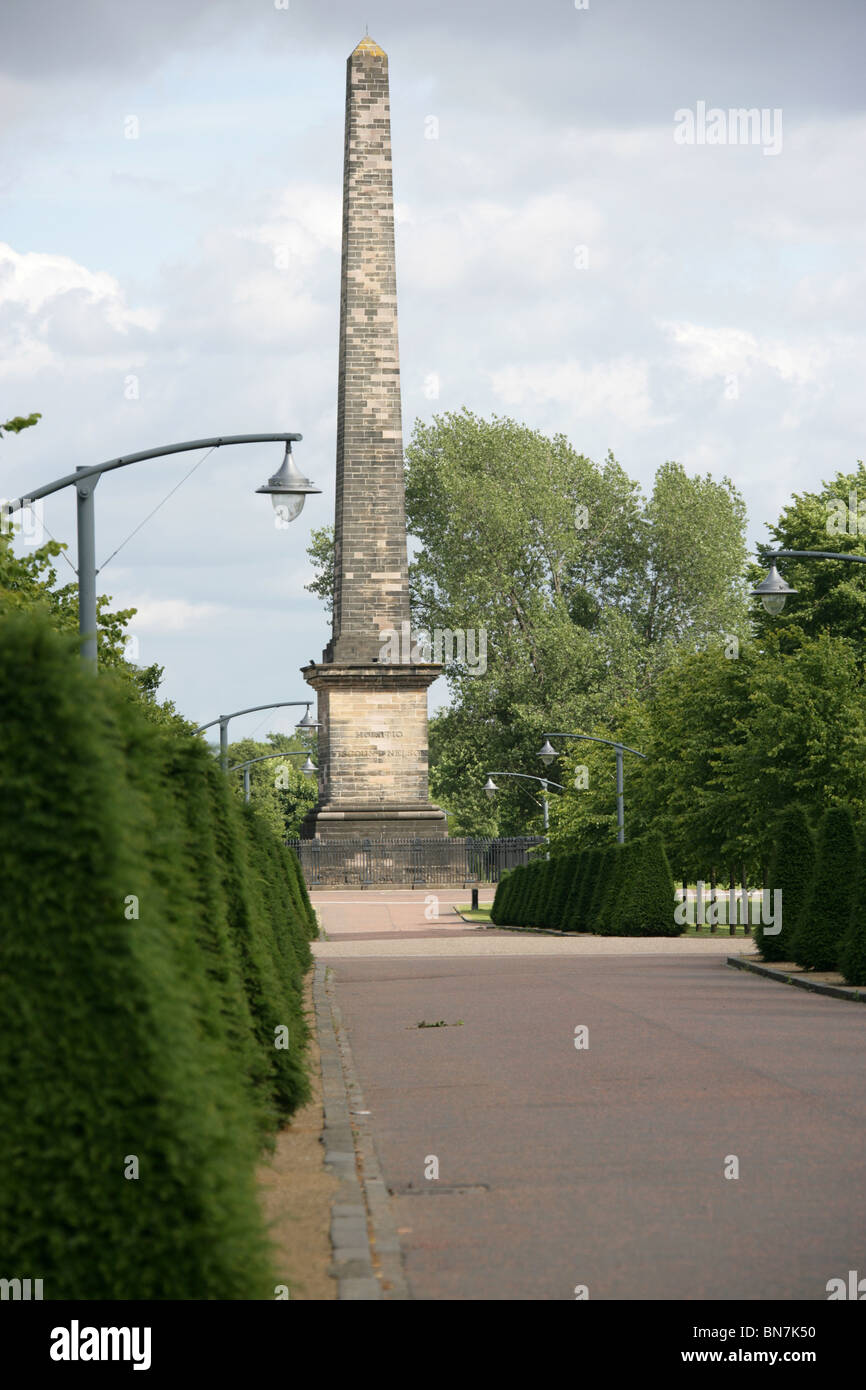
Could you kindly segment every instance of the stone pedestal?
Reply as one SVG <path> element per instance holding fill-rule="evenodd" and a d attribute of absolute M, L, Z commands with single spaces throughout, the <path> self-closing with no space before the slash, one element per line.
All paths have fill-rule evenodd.
<path fill-rule="evenodd" d="M 390 839 L 411 836 L 442 836 L 448 834 L 444 812 L 428 802 L 427 688 L 441 670 L 435 666 L 341 665 L 330 663 L 305 667 L 302 675 L 318 693 L 319 745 L 319 804 L 302 825 L 300 837 Z"/>

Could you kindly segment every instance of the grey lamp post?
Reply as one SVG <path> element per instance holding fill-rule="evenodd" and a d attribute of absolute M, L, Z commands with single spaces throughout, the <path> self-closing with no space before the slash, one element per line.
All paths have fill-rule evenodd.
<path fill-rule="evenodd" d="M 299 433 L 268 433 L 217 437 L 184 442 L 119 457 L 94 466 L 82 467 L 3 506 L 3 513 L 8 515 L 69 486 L 75 486 L 77 499 L 77 531 L 79 595 L 79 627 L 82 659 L 95 667 L 97 661 L 97 625 L 94 490 L 102 474 L 137 462 L 182 452 L 233 445 L 267 442 L 285 442 L 286 452 L 281 469 L 257 492 L 270 493 L 275 508 L 285 507 L 289 521 L 300 513 L 307 495 L 321 492 L 297 471 L 291 458 L 291 442 L 303 439 Z"/>
<path fill-rule="evenodd" d="M 315 774 L 317 769 L 309 755 L 299 751 L 293 751 L 259 756 L 234 765 L 227 770 L 230 772 L 243 770 L 244 778 L 244 801 L 249 803 L 251 796 L 250 775 L 249 770 L 252 765 L 259 762 L 279 758 L 306 756 L 306 761 L 301 770 L 304 775 L 309 778 Z"/>
<path fill-rule="evenodd" d="M 796 595 L 797 590 L 790 587 L 779 573 L 776 564 L 776 559 L 819 559 L 860 563 L 866 563 L 866 555 L 852 553 L 805 550 L 782 550 L 771 552 L 761 550 L 758 554 L 763 563 L 769 562 L 770 568 L 767 577 L 752 590 L 750 596 L 761 600 L 766 611 L 773 616 L 778 615 L 783 609 L 788 596 Z"/>
<path fill-rule="evenodd" d="M 620 844 L 624 843 L 624 784 L 623 753 L 628 752 L 645 759 L 646 755 L 617 741 L 579 734 L 558 732 L 546 735 L 544 744 L 538 755 L 548 767 L 559 755 L 550 742 L 551 737 L 590 741 L 611 746 L 616 750 L 617 833 L 617 839 Z"/>
<path fill-rule="evenodd" d="M 549 822 L 548 788 L 552 786 L 562 790 L 562 785 L 545 778 L 524 774 L 519 774 L 511 772 L 498 771 L 488 774 L 486 783 L 483 789 L 488 796 L 492 800 L 496 794 L 500 790 L 493 781 L 494 776 L 514 778 L 533 781 L 540 784 L 542 789 L 543 817 L 545 839 L 548 840 Z M 549 859 L 549 849 L 545 857 Z"/>
<path fill-rule="evenodd" d="M 219 717 L 195 729 L 194 733 L 198 734 L 218 723 L 220 731 L 220 761 L 223 771 L 227 771 L 228 755 L 228 725 L 231 719 L 250 713 L 279 708 L 306 705 L 305 714 L 295 727 L 299 730 L 312 730 L 320 727 L 317 721 L 313 720 L 310 715 L 310 701 L 291 701 L 289 702 L 277 702 L 236 711 Z"/>

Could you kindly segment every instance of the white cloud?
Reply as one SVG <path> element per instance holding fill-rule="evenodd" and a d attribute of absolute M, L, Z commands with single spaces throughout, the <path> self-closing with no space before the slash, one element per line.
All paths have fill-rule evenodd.
<path fill-rule="evenodd" d="M 759 337 L 749 330 L 729 327 L 716 327 L 683 321 L 679 322 L 662 322 L 660 326 L 679 351 L 681 362 L 688 372 L 701 379 L 745 373 L 760 365 L 767 366 L 776 372 L 782 381 L 801 386 L 818 383 L 829 362 L 830 348 L 826 343 L 796 341 Z"/>
<path fill-rule="evenodd" d="M 626 357 L 615 361 L 586 367 L 574 360 L 537 363 L 519 366 L 511 365 L 489 373 L 492 389 L 499 400 L 510 408 L 553 404 L 567 408 L 569 416 L 579 420 L 599 416 L 614 417 L 633 429 L 644 429 L 660 422 L 653 418 L 647 362 Z"/>
<path fill-rule="evenodd" d="M 174 632 L 207 626 L 225 611 L 222 605 L 192 602 L 179 598 L 153 598 L 146 595 L 126 602 L 115 600 L 113 607 L 135 607 L 137 612 L 130 625 L 130 631 L 134 634 L 144 632 Z"/>
<path fill-rule="evenodd" d="M 159 324 L 159 314 L 153 309 L 130 309 L 118 280 L 106 272 L 90 270 L 64 255 L 38 252 L 18 253 L 7 243 L 0 243 L 0 306 L 20 306 L 33 316 L 51 308 L 60 297 L 72 291 L 81 291 L 88 302 L 99 305 L 108 325 L 117 332 L 126 334 L 132 326 L 154 331 Z"/>

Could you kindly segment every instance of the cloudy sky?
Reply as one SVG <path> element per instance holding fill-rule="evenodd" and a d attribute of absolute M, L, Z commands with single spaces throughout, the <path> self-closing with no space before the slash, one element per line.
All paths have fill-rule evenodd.
<path fill-rule="evenodd" d="M 509 413 L 601 460 L 608 448 L 647 487 L 663 460 L 733 478 L 746 496 L 754 540 L 789 496 L 861 457 L 866 311 L 866 119 L 862 73 L 866 18 L 863 0 L 535 0 L 442 0 L 433 6 L 404 0 L 152 0 L 136 6 L 109 0 L 17 0 L 0 19 L 0 413 L 43 412 L 38 428 L 0 442 L 0 496 L 16 496 L 80 465 L 184 439 L 292 429 L 305 435 L 295 459 L 323 490 L 288 529 L 275 529 L 270 504 L 253 491 L 280 461 L 278 445 L 213 453 L 102 572 L 98 589 L 137 609 L 138 661 L 165 664 L 164 694 L 202 722 L 224 709 L 306 696 L 298 667 L 321 654 L 329 633 L 323 611 L 306 591 L 308 530 L 333 518 L 345 58 L 368 28 L 390 57 L 404 424 L 465 405 L 482 414 Z M 106 476 L 96 492 L 100 564 L 197 462 L 187 454 Z M 74 498 L 67 490 L 45 505 L 45 524 L 75 552 Z M 763 110 L 766 127 L 753 144 L 712 111 Z M 232 734 L 290 726 L 278 715 L 239 722 Z"/>

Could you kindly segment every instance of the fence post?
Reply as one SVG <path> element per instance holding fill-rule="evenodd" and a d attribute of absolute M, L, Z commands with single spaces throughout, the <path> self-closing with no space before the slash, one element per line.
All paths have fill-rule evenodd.
<path fill-rule="evenodd" d="M 748 895 L 747 876 L 745 860 L 741 864 L 741 900 L 743 908 L 742 912 L 744 928 L 744 934 L 747 936 L 751 934 L 750 913 L 750 907 Z"/>

